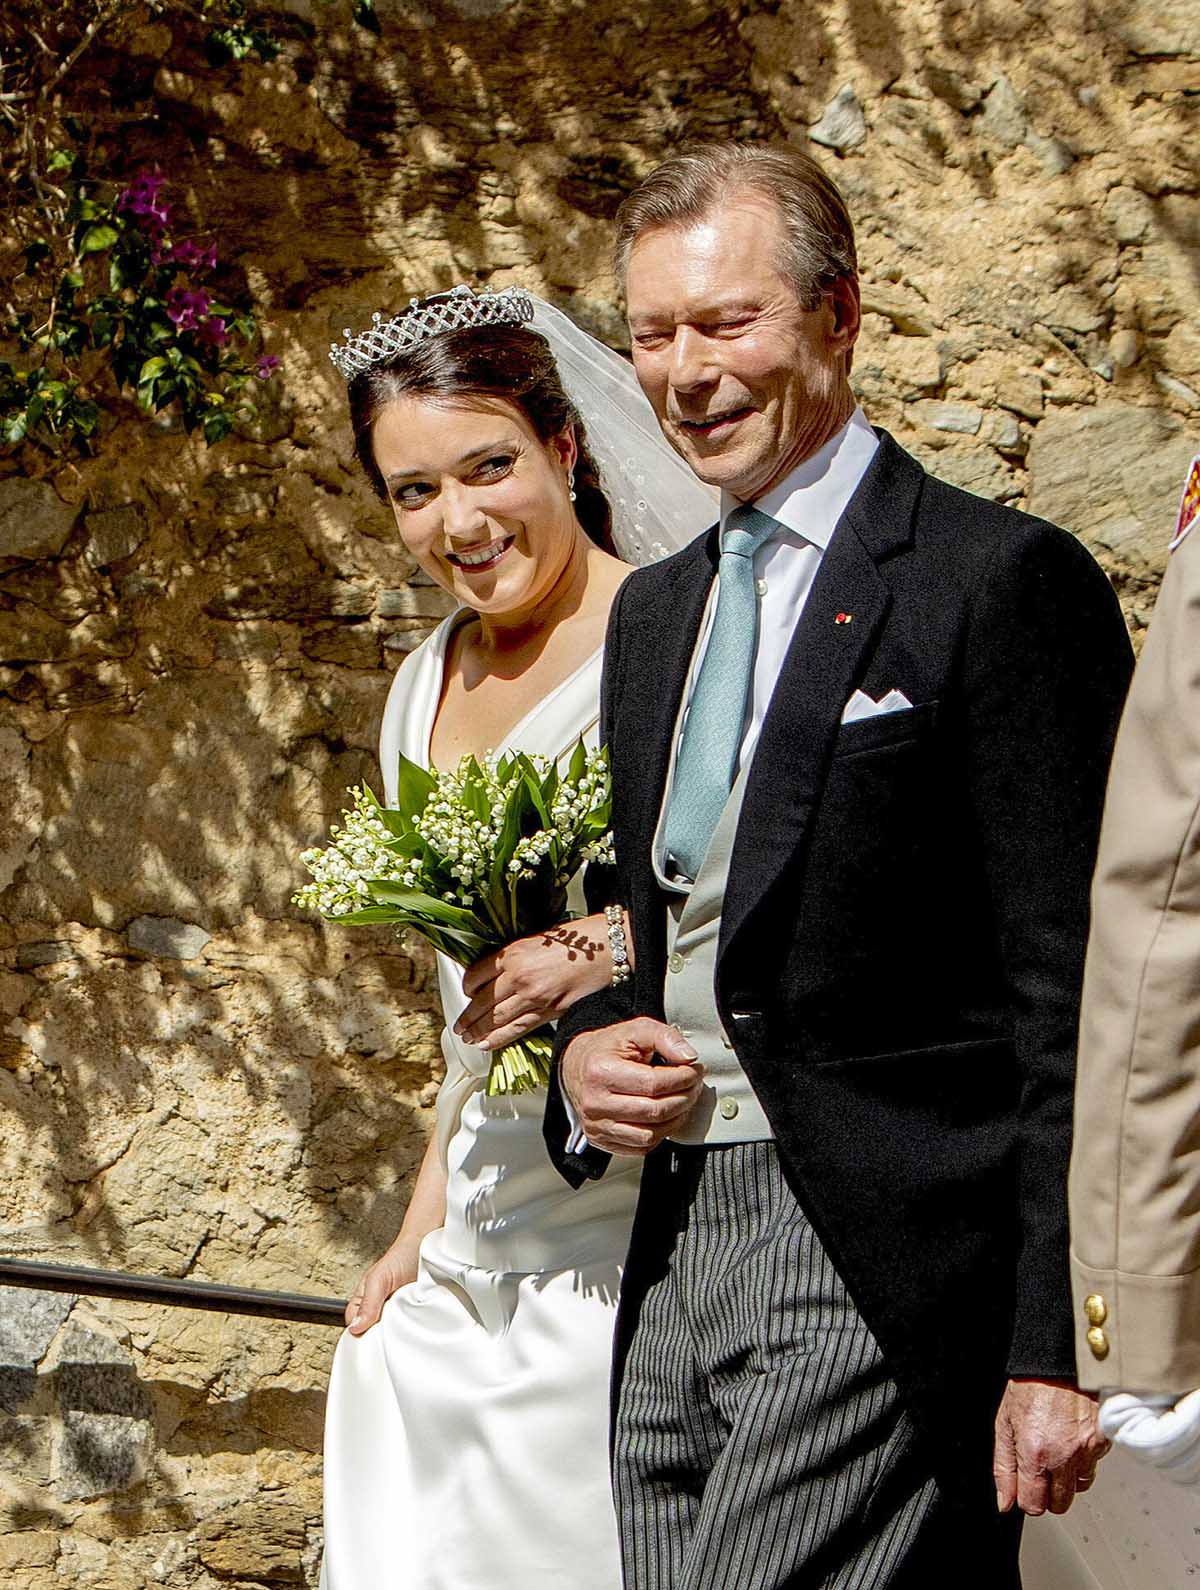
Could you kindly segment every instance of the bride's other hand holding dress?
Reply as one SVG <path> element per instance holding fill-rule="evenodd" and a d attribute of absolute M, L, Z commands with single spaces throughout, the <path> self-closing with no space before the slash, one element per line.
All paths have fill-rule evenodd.
<path fill-rule="evenodd" d="M 613 964 L 604 914 L 598 913 L 522 939 L 477 961 L 463 976 L 463 991 L 471 1000 L 453 1029 L 462 1041 L 489 1050 L 508 1044 L 555 1019 L 576 1000 L 607 985 L 612 979 Z M 395 1291 L 416 1279 L 421 1240 L 445 1221 L 447 1181 L 435 1140 L 426 1150 L 400 1231 L 388 1249 L 360 1278 L 346 1306 L 346 1323 L 352 1334 L 361 1335 L 378 1321 L 385 1302 Z"/>

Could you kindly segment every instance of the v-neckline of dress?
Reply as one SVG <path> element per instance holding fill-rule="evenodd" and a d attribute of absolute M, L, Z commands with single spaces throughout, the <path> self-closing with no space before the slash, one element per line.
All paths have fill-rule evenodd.
<path fill-rule="evenodd" d="M 438 668 L 437 689 L 430 692 L 431 705 L 422 734 L 423 761 L 426 770 L 432 769 L 431 742 L 445 684 L 447 661 L 451 643 L 456 632 L 469 617 L 474 616 L 474 610 L 464 605 L 445 622 L 439 643 L 437 660 Z M 604 649 L 603 644 L 591 652 L 574 670 L 543 696 L 539 698 L 521 719 L 506 732 L 491 754 L 501 755 L 517 745 L 519 737 L 530 723 L 556 700 L 593 665 Z"/>

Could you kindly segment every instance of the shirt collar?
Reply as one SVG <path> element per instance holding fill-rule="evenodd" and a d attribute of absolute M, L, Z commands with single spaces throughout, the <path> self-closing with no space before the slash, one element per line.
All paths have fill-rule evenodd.
<path fill-rule="evenodd" d="M 804 460 L 779 483 L 753 504 L 782 525 L 824 550 L 880 443 L 860 406 L 856 407 L 846 424 L 814 454 Z M 720 508 L 721 526 L 739 500 L 722 491 Z"/>

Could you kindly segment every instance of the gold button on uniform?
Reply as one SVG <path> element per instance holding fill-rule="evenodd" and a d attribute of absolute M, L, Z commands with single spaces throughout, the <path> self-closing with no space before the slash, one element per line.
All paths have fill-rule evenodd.
<path fill-rule="evenodd" d="M 1090 1350 L 1094 1358 L 1103 1361 L 1109 1354 L 1109 1343 L 1105 1332 L 1098 1326 L 1093 1326 L 1086 1332 L 1086 1339 Z"/>
<path fill-rule="evenodd" d="M 678 952 L 672 952 L 668 960 L 668 968 L 671 973 L 679 973 L 684 969 L 685 962 L 684 956 Z"/>
<path fill-rule="evenodd" d="M 736 1100 L 730 1097 L 726 1097 L 721 1100 L 719 1107 L 720 1113 L 723 1118 L 727 1120 L 731 1120 L 736 1117 L 739 1112 L 739 1106 Z"/>
<path fill-rule="evenodd" d="M 1106 1322 L 1108 1315 L 1107 1307 L 1103 1296 L 1099 1294 L 1091 1294 L 1084 1301 L 1084 1313 L 1090 1325 L 1100 1327 Z"/>

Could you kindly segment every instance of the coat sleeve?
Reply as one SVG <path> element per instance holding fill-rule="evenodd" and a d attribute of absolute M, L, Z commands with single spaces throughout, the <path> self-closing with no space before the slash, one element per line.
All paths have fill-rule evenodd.
<path fill-rule="evenodd" d="M 1111 750 L 1133 661 L 1118 603 L 1104 573 L 1073 536 L 1039 521 L 1026 521 L 1018 537 L 1005 537 L 975 596 L 964 658 L 963 712 L 968 788 L 992 900 L 1009 1000 L 1019 1081 L 1016 1157 L 1019 1217 L 1014 1322 L 1007 1365 L 1009 1376 L 1073 1377 L 1075 1372 L 1068 1258 L 1067 1185 L 1080 996 L 1088 922 L 1088 897 Z"/>
<path fill-rule="evenodd" d="M 1172 554 L 1118 738 L 1100 844 L 1085 981 L 1070 1192 L 1076 1334 L 1081 1382 L 1089 1387 L 1181 1394 L 1200 1385 L 1200 533 L 1197 529 Z"/>
<path fill-rule="evenodd" d="M 606 988 L 583 998 L 564 1013 L 557 1026 L 543 1130 L 547 1150 L 556 1169 L 574 1188 L 603 1175 L 612 1156 L 587 1144 L 579 1153 L 568 1152 L 571 1126 L 563 1096 L 560 1075 L 560 1059 L 574 1036 L 628 1019 L 635 1013 L 634 977 L 620 984 Z M 610 746 L 614 704 L 620 687 L 620 613 L 626 587 L 620 587 L 610 615 L 601 685 L 600 744 Z M 594 912 L 613 902 L 629 904 L 618 834 L 613 826 L 617 850 L 616 867 L 589 868 L 584 880 L 586 899 Z"/>

